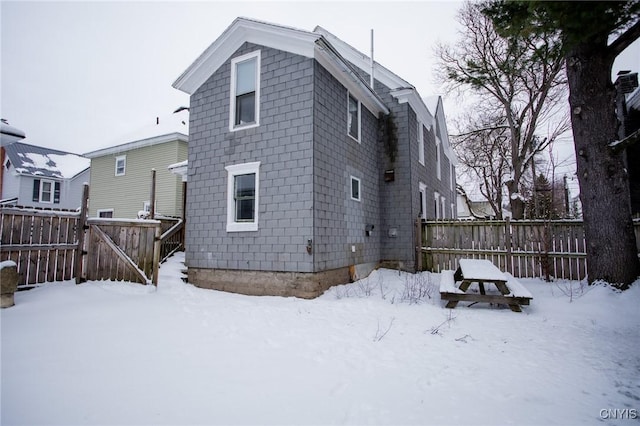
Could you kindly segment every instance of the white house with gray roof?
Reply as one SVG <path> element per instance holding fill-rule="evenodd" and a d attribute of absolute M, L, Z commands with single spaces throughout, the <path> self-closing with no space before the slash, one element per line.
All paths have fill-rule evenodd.
<path fill-rule="evenodd" d="M 2 146 L 4 153 L 2 175 L 2 199 L 5 204 L 9 203 L 22 206 L 42 208 L 71 209 L 79 209 L 82 200 L 83 184 L 90 181 L 90 160 L 80 155 L 53 149 L 28 144 L 18 141 L 10 141 Z"/>
<path fill-rule="evenodd" d="M 186 260 L 189 282 L 201 287 L 251 294 L 315 297 L 331 286 L 364 276 L 379 264 L 415 271 L 415 219 L 451 218 L 456 216 L 455 160 L 450 149 L 441 101 L 436 102 L 432 112 L 412 85 L 321 27 L 308 31 L 239 17 L 195 60 L 175 82 L 173 87 L 190 94 L 190 123 L 187 180 Z"/>

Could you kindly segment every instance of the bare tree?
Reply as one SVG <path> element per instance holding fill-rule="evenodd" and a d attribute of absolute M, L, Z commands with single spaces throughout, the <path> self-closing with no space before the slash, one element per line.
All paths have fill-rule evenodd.
<path fill-rule="evenodd" d="M 508 146 L 508 157 L 509 173 L 505 182 L 512 214 L 517 219 L 524 217 L 525 200 L 522 191 L 522 181 L 535 155 L 543 150 L 559 136 L 569 130 L 569 122 L 566 114 L 562 112 L 559 105 L 565 99 L 566 81 L 563 69 L 564 61 L 557 42 L 555 33 L 550 32 L 547 38 L 521 37 L 503 38 L 496 32 L 492 21 L 482 13 L 483 3 L 466 3 L 457 16 L 464 29 L 458 43 L 454 46 L 440 45 L 435 49 L 439 60 L 437 75 L 440 81 L 450 90 L 471 90 L 480 100 L 482 105 L 488 105 L 494 115 L 497 111 L 505 127 Z M 502 159 L 496 152 L 493 158 Z"/>
<path fill-rule="evenodd" d="M 486 113 L 480 113 L 476 116 L 467 114 L 464 124 L 458 126 L 464 129 L 463 133 L 452 136 L 452 146 L 459 160 L 459 171 L 478 183 L 480 192 L 488 201 L 497 219 L 503 219 L 502 209 L 504 201 L 505 186 L 509 175 L 509 156 L 508 129 L 502 118 L 492 116 Z"/>

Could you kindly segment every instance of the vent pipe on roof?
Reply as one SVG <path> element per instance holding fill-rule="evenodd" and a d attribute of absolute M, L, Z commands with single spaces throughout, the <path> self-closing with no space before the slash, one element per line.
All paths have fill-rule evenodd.
<path fill-rule="evenodd" d="M 371 63 L 370 82 L 370 86 L 373 91 L 374 88 L 374 31 L 375 30 L 371 29 Z"/>

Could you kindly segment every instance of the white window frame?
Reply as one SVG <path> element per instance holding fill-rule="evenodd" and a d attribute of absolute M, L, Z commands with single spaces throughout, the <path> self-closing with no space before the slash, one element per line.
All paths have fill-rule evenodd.
<path fill-rule="evenodd" d="M 122 176 L 126 175 L 126 155 L 123 155 L 115 157 L 115 176 Z M 118 172 L 119 166 L 118 168 L 118 164 L 121 160 L 123 163 L 122 172 L 120 173 Z"/>
<path fill-rule="evenodd" d="M 349 192 L 351 200 L 358 201 L 359 203 L 362 199 L 362 188 L 361 179 L 351 175 L 350 177 L 349 184 Z M 358 185 L 358 191 L 357 198 L 353 196 L 353 182 L 356 181 Z"/>
<path fill-rule="evenodd" d="M 442 176 L 441 169 L 441 163 L 442 165 L 441 156 L 441 143 L 440 139 L 437 135 L 435 139 L 436 141 L 436 169 L 437 179 L 441 181 L 441 174 Z"/>
<path fill-rule="evenodd" d="M 259 170 L 261 162 L 252 162 L 234 165 L 230 165 L 225 167 L 228 173 L 227 178 L 227 219 L 226 232 L 236 232 L 257 231 L 259 220 Z M 255 201 L 254 220 L 251 222 L 236 222 L 236 204 L 234 199 L 235 185 L 235 176 L 244 175 L 247 174 L 255 174 Z"/>
<path fill-rule="evenodd" d="M 100 219 L 102 213 L 111 213 L 113 218 L 114 210 L 113 208 L 108 208 L 110 209 L 97 209 L 97 215 Z"/>
<path fill-rule="evenodd" d="M 444 196 L 441 196 L 440 201 L 441 199 L 441 211 L 442 219 L 446 219 L 446 200 Z"/>
<path fill-rule="evenodd" d="M 423 126 L 422 122 L 418 119 L 417 126 L 417 132 L 418 146 L 419 154 L 418 159 L 420 164 L 425 165 L 425 154 L 424 139 Z"/>
<path fill-rule="evenodd" d="M 54 202 L 55 184 L 54 180 L 40 179 L 39 192 L 39 202 L 42 203 L 53 204 Z M 50 189 L 49 193 L 50 195 L 50 199 L 48 200 L 44 200 L 43 197 L 45 183 L 49 184 L 50 185 Z"/>
<path fill-rule="evenodd" d="M 435 213 L 436 219 L 440 219 L 441 218 L 440 207 L 441 206 L 440 201 L 440 195 L 438 192 L 434 192 L 435 206 Z"/>
<path fill-rule="evenodd" d="M 419 182 L 419 194 L 421 194 L 421 207 L 422 213 L 421 218 L 426 220 L 427 216 L 426 212 L 427 204 L 427 187 L 425 183 Z"/>
<path fill-rule="evenodd" d="M 229 131 L 235 131 L 253 128 L 259 126 L 260 116 L 260 89 L 261 57 L 261 51 L 257 50 L 232 59 L 231 64 L 230 91 Z M 255 83 L 255 122 L 242 125 L 243 124 L 236 125 L 236 92 L 237 64 L 256 58 Z"/>
<path fill-rule="evenodd" d="M 351 139 L 355 140 L 359 143 L 361 143 L 361 132 L 362 112 L 361 103 L 357 97 L 352 94 L 347 90 L 347 133 Z M 350 113 L 350 108 L 349 110 L 350 102 L 351 97 L 357 102 L 357 131 L 358 133 L 357 138 L 352 135 L 350 131 L 351 129 L 349 125 Z"/>
<path fill-rule="evenodd" d="M 456 217 L 455 204 L 453 203 L 450 204 L 451 210 L 451 219 L 455 219 Z"/>
<path fill-rule="evenodd" d="M 450 187 L 451 191 L 454 191 L 455 185 L 454 185 L 455 167 L 454 165 L 450 165 Z"/>

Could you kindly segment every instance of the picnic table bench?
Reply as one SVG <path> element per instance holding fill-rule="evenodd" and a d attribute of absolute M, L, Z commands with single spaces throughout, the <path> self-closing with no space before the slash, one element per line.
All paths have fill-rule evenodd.
<path fill-rule="evenodd" d="M 488 260 L 468 259 L 460 259 L 458 268 L 455 272 L 451 270 L 441 271 L 440 293 L 442 300 L 448 300 L 446 307 L 452 309 L 456 307 L 459 301 L 483 302 L 505 304 L 514 312 L 521 312 L 521 305 L 528 305 L 533 297 L 529 291 L 511 275 L 502 272 Z M 499 293 L 487 294 L 485 285 L 490 282 L 498 289 Z M 468 291 L 473 282 L 478 283 L 479 293 Z"/>

